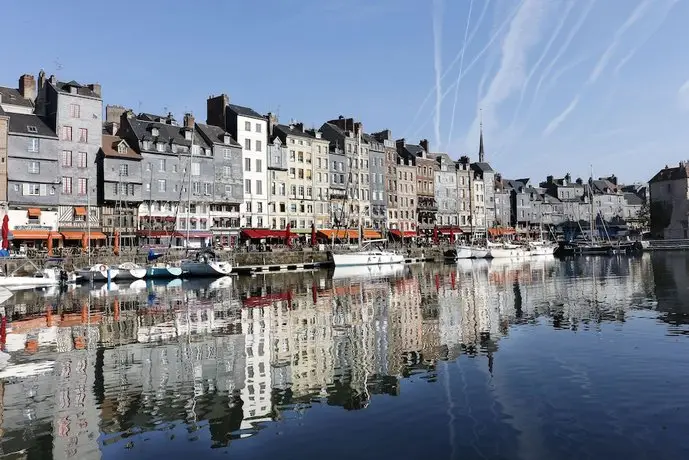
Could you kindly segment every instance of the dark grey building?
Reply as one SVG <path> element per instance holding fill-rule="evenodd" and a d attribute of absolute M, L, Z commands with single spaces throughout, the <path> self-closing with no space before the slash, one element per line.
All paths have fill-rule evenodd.
<path fill-rule="evenodd" d="M 123 138 L 109 134 L 102 134 L 102 140 L 103 144 L 96 159 L 98 182 L 98 200 L 101 210 L 102 229 L 112 244 L 115 235 L 115 231 L 119 231 L 121 244 L 125 246 L 135 246 L 138 226 L 138 209 L 142 202 L 142 180 L 141 155 L 131 148 Z"/>
<path fill-rule="evenodd" d="M 370 179 L 371 217 L 373 228 L 380 230 L 388 228 L 387 221 L 387 204 L 386 181 L 387 172 L 386 155 L 386 151 L 383 143 L 373 136 L 368 134 L 363 134 L 363 140 L 369 151 Z"/>
<path fill-rule="evenodd" d="M 227 244 L 234 245 L 238 240 L 240 228 L 240 206 L 244 198 L 242 159 L 242 148 L 230 133 L 219 127 L 205 124 L 195 123 L 198 132 L 206 143 L 211 146 L 213 174 L 212 173 L 213 183 L 210 210 L 210 219 L 214 242 L 225 245 Z"/>
<path fill-rule="evenodd" d="M 347 194 L 349 169 L 344 147 L 346 134 L 337 126 L 330 123 L 324 123 L 321 127 L 322 136 L 330 142 L 328 159 L 329 163 L 330 182 L 329 186 L 330 200 L 330 220 L 333 226 L 345 226 L 349 218 L 347 209 L 348 201 Z"/>

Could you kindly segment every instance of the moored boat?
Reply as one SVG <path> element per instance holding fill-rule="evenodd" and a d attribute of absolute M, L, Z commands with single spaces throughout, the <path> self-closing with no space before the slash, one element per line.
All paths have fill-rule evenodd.
<path fill-rule="evenodd" d="M 5 287 L 11 290 L 16 289 L 52 286 L 56 286 L 64 284 L 73 283 L 76 281 L 76 275 L 57 268 L 45 268 L 36 271 L 35 275 L 20 276 L 12 275 L 7 276 L 3 275 L 0 276 L 0 286 Z"/>
<path fill-rule="evenodd" d="M 110 280 L 111 281 L 115 279 L 119 275 L 119 270 L 116 268 L 108 266 L 104 264 L 97 264 L 87 268 L 76 270 L 79 277 L 87 281 L 101 282 Z"/>
<path fill-rule="evenodd" d="M 522 246 L 514 244 L 508 243 L 490 243 L 489 248 L 491 258 L 513 258 L 513 259 L 526 257 L 530 255 L 528 250 Z"/>
<path fill-rule="evenodd" d="M 370 265 L 393 264 L 399 264 L 404 263 L 405 260 L 403 255 L 389 251 L 379 250 L 365 250 L 361 251 L 355 251 L 348 253 L 330 253 L 333 263 L 335 267 L 342 266 L 363 266 Z"/>
<path fill-rule="evenodd" d="M 119 271 L 117 275 L 118 280 L 138 280 L 142 279 L 146 276 L 147 272 L 146 268 L 144 268 L 137 264 L 132 262 L 126 262 L 121 264 L 116 267 Z"/>
<path fill-rule="evenodd" d="M 214 253 L 210 251 L 197 253 L 195 260 L 185 260 L 180 263 L 183 276 L 214 276 L 218 277 L 222 276 L 226 276 L 230 274 L 232 270 L 232 265 L 230 262 L 217 260 Z"/>
<path fill-rule="evenodd" d="M 149 265 L 146 269 L 146 278 L 159 278 L 166 279 L 180 277 L 183 272 L 181 267 L 176 266 L 166 263 L 155 263 L 157 264 Z"/>
<path fill-rule="evenodd" d="M 530 255 L 536 255 L 534 256 L 543 255 L 553 255 L 557 247 L 556 245 L 544 240 L 540 240 L 536 241 L 528 242 L 528 247 Z"/>

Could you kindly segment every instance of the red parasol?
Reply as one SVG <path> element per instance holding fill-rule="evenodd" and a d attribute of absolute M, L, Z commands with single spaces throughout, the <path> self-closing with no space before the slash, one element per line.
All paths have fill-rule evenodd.
<path fill-rule="evenodd" d="M 316 224 L 312 223 L 311 230 L 311 245 L 315 247 L 316 245 L 316 232 L 315 225 Z"/>
<path fill-rule="evenodd" d="M 290 248 L 292 247 L 292 243 L 290 229 L 290 225 L 288 222 L 285 230 L 286 234 L 285 239 L 286 237 L 286 243 L 288 248 Z"/>
<path fill-rule="evenodd" d="M 1 232 L 2 242 L 2 249 L 8 250 L 9 248 L 9 218 L 7 214 L 6 213 L 3 219 Z"/>
<path fill-rule="evenodd" d="M 455 235 L 453 230 L 450 230 L 450 243 L 453 244 L 455 243 Z"/>

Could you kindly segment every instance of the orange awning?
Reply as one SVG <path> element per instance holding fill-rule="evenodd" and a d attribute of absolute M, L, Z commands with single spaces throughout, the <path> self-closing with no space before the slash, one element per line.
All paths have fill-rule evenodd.
<path fill-rule="evenodd" d="M 30 208 L 26 211 L 28 212 L 28 217 L 32 218 L 36 218 L 40 217 L 41 213 L 41 210 L 38 208 Z"/>
<path fill-rule="evenodd" d="M 29 240 L 47 240 L 49 235 L 49 230 L 13 230 L 12 235 L 14 239 Z"/>
<path fill-rule="evenodd" d="M 510 227 L 506 228 L 500 228 L 489 228 L 488 231 L 489 235 L 493 236 L 510 235 L 515 234 L 515 230 L 514 229 Z"/>
<path fill-rule="evenodd" d="M 74 215 L 77 216 L 85 216 L 87 215 L 86 208 L 84 207 L 75 207 L 74 210 Z"/>
<path fill-rule="evenodd" d="M 62 236 L 67 240 L 81 240 L 85 232 L 77 231 L 63 231 Z M 90 240 L 105 240 L 107 236 L 103 233 L 98 231 L 91 231 L 90 234 Z"/>
<path fill-rule="evenodd" d="M 318 231 L 318 236 L 322 238 L 332 239 L 334 234 L 336 239 L 359 239 L 359 234 L 358 230 L 352 229 L 342 229 L 338 230 L 328 229 L 322 229 Z M 364 229 L 363 234 L 364 239 L 379 239 L 383 236 L 378 232 L 374 230 L 370 229 Z"/>

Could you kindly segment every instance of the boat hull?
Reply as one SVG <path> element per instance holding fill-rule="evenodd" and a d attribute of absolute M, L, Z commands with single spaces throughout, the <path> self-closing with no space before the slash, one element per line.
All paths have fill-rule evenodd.
<path fill-rule="evenodd" d="M 498 258 L 496 259 L 504 258 L 508 258 L 515 259 L 524 258 L 530 255 L 528 251 L 522 248 L 502 248 L 496 247 L 490 249 L 490 254 L 491 258 Z"/>
<path fill-rule="evenodd" d="M 333 263 L 335 267 L 352 266 L 380 265 L 387 264 L 400 264 L 404 263 L 404 256 L 398 254 L 386 252 L 365 252 L 361 253 L 355 253 L 337 254 L 331 253 Z"/>
<path fill-rule="evenodd" d="M 471 257 L 476 259 L 480 259 L 487 258 L 490 256 L 490 250 L 482 248 L 471 248 Z"/>
<path fill-rule="evenodd" d="M 535 256 L 546 255 L 553 255 L 558 247 L 554 246 L 544 245 L 543 246 L 539 246 L 531 248 L 529 252 L 531 253 L 529 254 Z"/>
<path fill-rule="evenodd" d="M 143 279 L 146 275 L 148 271 L 144 268 L 135 268 L 131 269 L 119 269 L 119 272 L 117 276 L 118 280 L 138 280 Z"/>
<path fill-rule="evenodd" d="M 148 267 L 146 271 L 146 278 L 174 278 L 182 276 L 183 271 L 181 267 Z"/>
<path fill-rule="evenodd" d="M 230 274 L 232 270 L 232 265 L 228 262 L 217 262 L 213 261 L 205 262 L 191 262 L 182 262 L 181 269 L 185 276 L 216 276 L 214 277 L 226 276 Z"/>
<path fill-rule="evenodd" d="M 98 270 L 78 270 L 77 273 L 81 278 L 87 281 L 100 282 L 104 282 L 108 281 L 108 270 L 110 273 L 110 281 L 113 281 L 119 274 L 119 270 L 111 268 L 112 269 Z"/>

